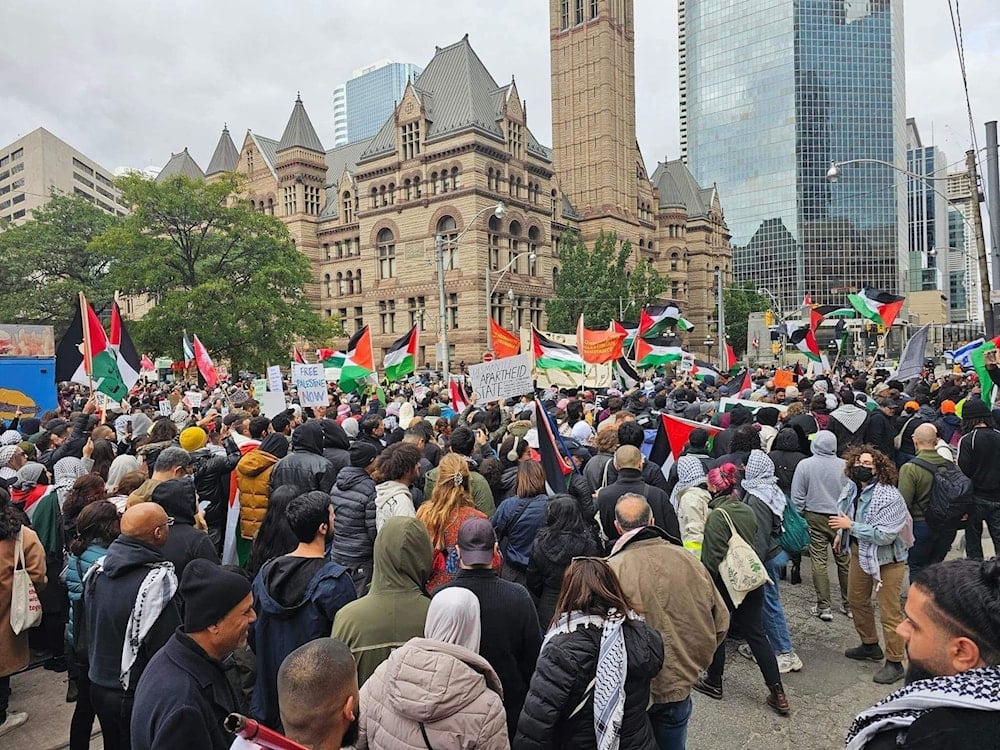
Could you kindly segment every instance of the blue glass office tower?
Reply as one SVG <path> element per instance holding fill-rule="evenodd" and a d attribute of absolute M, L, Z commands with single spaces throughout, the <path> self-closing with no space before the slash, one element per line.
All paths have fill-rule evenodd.
<path fill-rule="evenodd" d="M 334 107 L 335 147 L 370 138 L 376 134 L 394 112 L 396 104 L 400 101 L 408 81 L 415 80 L 422 70 L 417 65 L 383 60 L 355 71 L 353 77 L 334 90 Z"/>
<path fill-rule="evenodd" d="M 807 291 L 816 303 L 843 303 L 845 294 L 865 285 L 905 294 L 907 266 L 906 178 L 888 167 L 872 164 L 844 165 L 839 184 L 825 180 L 831 162 L 863 158 L 884 160 L 905 169 L 906 159 L 902 0 L 679 0 L 681 124 L 681 153 L 699 184 L 716 184 L 724 201 L 734 252 L 735 280 L 749 281 L 772 290 L 787 311 L 797 307 Z"/>

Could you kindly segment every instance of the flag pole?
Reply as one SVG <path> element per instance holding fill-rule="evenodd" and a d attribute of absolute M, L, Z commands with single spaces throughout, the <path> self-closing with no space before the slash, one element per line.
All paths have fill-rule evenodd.
<path fill-rule="evenodd" d="M 79 292 L 79 300 L 84 341 L 84 363 L 88 378 L 88 385 L 90 392 L 90 397 L 94 398 L 94 391 L 92 373 L 92 354 L 90 338 L 88 307 L 83 291 Z"/>

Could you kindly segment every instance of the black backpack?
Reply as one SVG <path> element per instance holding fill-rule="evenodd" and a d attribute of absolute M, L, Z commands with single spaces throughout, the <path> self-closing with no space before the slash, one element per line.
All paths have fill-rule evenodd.
<path fill-rule="evenodd" d="M 949 531 L 963 529 L 969 521 L 975 518 L 977 504 L 974 498 L 972 481 L 954 465 L 950 463 L 938 466 L 919 458 L 913 458 L 911 462 L 931 473 L 932 481 L 928 504 L 924 513 L 924 518 L 931 529 L 942 531 Z"/>

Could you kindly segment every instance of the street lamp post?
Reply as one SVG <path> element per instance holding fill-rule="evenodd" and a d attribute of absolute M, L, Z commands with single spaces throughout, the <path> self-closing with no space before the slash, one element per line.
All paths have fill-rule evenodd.
<path fill-rule="evenodd" d="M 986 332 L 989 339 L 995 336 L 994 316 L 991 305 L 991 289 L 988 271 L 987 257 L 980 205 L 978 197 L 978 176 L 975 151 L 969 149 L 966 153 L 966 163 L 974 198 L 971 202 L 972 221 L 965 219 L 964 214 L 960 214 L 972 230 L 977 249 L 981 299 Z M 884 160 L 869 158 L 859 158 L 842 161 L 833 161 L 825 178 L 832 183 L 837 183 L 841 177 L 841 167 L 852 164 L 866 163 L 886 166 L 902 174 L 927 183 L 929 188 L 951 205 L 952 200 L 930 183 L 947 180 L 949 176 L 937 177 L 917 174 Z"/>
<path fill-rule="evenodd" d="M 784 333 L 782 325 L 784 318 L 781 305 L 776 295 L 766 288 L 760 287 L 756 290 L 757 294 L 766 296 L 771 302 L 777 317 L 779 339 L 781 351 L 780 358 L 780 364 L 784 367 L 785 361 L 785 346 Z"/>
<path fill-rule="evenodd" d="M 443 374 L 446 379 L 450 372 L 450 355 L 447 334 L 446 307 L 444 276 L 444 236 L 439 233 L 436 237 L 436 255 L 438 275 L 439 315 L 439 344 L 441 348 L 441 354 L 440 358 L 443 366 Z M 473 216 L 464 230 L 456 236 L 452 243 L 452 250 L 457 249 L 462 239 L 473 227 L 476 221 L 483 215 L 492 211 L 497 218 L 502 218 L 507 210 L 502 202 L 498 202 L 495 206 L 486 207 Z M 487 287 L 488 285 L 490 260 L 487 256 Z M 489 298 L 487 298 L 487 315 L 489 315 Z"/>
<path fill-rule="evenodd" d="M 707 361 L 711 362 L 711 356 L 712 348 L 715 342 L 711 337 L 707 337 L 703 342 L 706 348 L 708 353 L 707 357 Z"/>
<path fill-rule="evenodd" d="M 493 342 L 490 321 L 492 317 L 492 299 L 504 276 L 518 261 L 522 256 L 527 255 L 530 262 L 537 259 L 537 254 L 532 251 L 524 251 L 514 255 L 506 265 L 501 269 L 495 283 L 491 284 L 490 258 L 487 259 L 486 283 L 487 295 L 487 317 L 486 324 L 487 350 L 492 351 Z M 508 297 L 513 310 L 513 305 L 514 293 L 512 289 L 508 289 Z"/>

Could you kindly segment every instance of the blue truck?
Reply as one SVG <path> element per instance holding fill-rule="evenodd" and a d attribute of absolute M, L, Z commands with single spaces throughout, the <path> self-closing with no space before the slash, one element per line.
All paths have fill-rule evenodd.
<path fill-rule="evenodd" d="M 23 417 L 40 417 L 43 412 L 57 408 L 58 401 L 55 377 L 55 361 L 52 328 L 47 326 L 26 326 L 14 324 L 0 324 L 0 419 L 10 421 L 19 411 Z"/>

